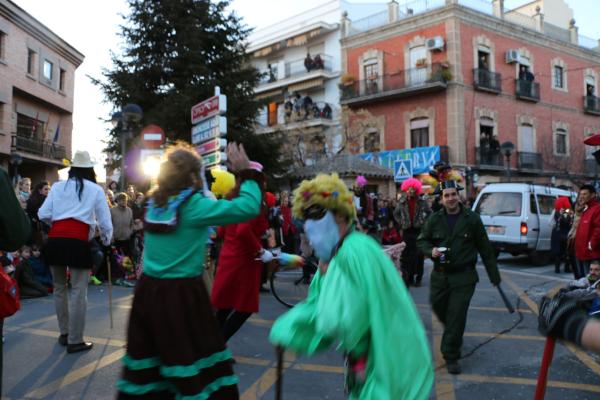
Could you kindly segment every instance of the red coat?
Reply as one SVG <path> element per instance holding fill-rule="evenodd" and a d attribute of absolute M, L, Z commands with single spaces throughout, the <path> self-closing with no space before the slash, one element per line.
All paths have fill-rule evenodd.
<path fill-rule="evenodd" d="M 600 204 L 596 201 L 592 200 L 588 205 L 588 207 L 583 213 L 580 218 L 575 237 L 575 254 L 578 259 L 588 261 L 596 259 L 600 259 Z M 591 245 L 591 251 L 589 248 Z"/>
<path fill-rule="evenodd" d="M 295 234 L 295 226 L 293 225 L 292 216 L 292 212 L 291 208 L 286 205 L 281 204 L 280 208 L 282 217 L 283 217 L 282 231 L 284 236 L 287 236 L 290 232 Z"/>
<path fill-rule="evenodd" d="M 265 213 L 261 213 L 257 218 L 247 222 L 229 225 L 219 228 L 218 233 L 224 240 L 219 256 L 216 274 L 212 289 L 211 300 L 213 307 L 217 309 L 231 309 L 244 312 L 257 312 L 259 308 L 259 293 L 263 263 L 255 258 L 262 247 L 261 238 L 268 228 L 268 221 Z"/>

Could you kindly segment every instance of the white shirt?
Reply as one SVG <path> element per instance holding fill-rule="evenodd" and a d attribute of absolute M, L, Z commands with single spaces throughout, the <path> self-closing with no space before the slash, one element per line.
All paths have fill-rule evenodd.
<path fill-rule="evenodd" d="M 93 238 L 96 224 L 98 224 L 101 232 L 101 239 L 104 244 L 110 243 L 113 232 L 110 211 L 103 189 L 98 185 L 90 181 L 83 179 L 84 185 L 80 201 L 76 188 L 76 179 L 69 179 L 65 181 L 54 183 L 46 199 L 38 211 L 38 215 L 41 220 L 50 224 L 55 221 L 71 218 L 90 225 L 90 239 Z"/>

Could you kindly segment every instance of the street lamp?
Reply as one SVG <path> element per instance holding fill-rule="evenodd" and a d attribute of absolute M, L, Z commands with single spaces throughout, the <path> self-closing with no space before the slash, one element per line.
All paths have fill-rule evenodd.
<path fill-rule="evenodd" d="M 116 112 L 112 115 L 111 122 L 113 126 L 121 135 L 121 162 L 120 185 L 121 190 L 125 191 L 125 174 L 126 176 L 125 168 L 126 146 L 127 140 L 131 139 L 135 125 L 141 121 L 143 114 L 142 108 L 139 105 L 130 103 L 124 106 L 121 110 Z"/>
<path fill-rule="evenodd" d="M 13 152 L 10 156 L 10 163 L 13 167 L 14 176 L 13 177 L 13 186 L 17 184 L 19 179 L 18 168 L 22 163 L 22 157 L 18 154 Z"/>
<path fill-rule="evenodd" d="M 511 182 L 510 162 L 510 158 L 513 152 L 515 147 L 513 143 L 509 141 L 503 142 L 500 147 L 501 153 L 505 156 L 506 160 L 506 170 L 507 178 L 508 182 Z"/>

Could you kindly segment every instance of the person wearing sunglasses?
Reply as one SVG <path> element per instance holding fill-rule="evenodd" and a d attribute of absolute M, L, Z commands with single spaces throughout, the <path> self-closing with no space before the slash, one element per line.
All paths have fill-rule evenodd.
<path fill-rule="evenodd" d="M 312 355 L 338 343 L 346 358 L 346 389 L 351 399 L 428 399 L 433 381 L 433 372 L 431 356 L 424 328 L 409 294 L 392 261 L 374 239 L 354 229 L 354 221 L 356 216 L 352 194 L 337 175 L 320 174 L 314 179 L 302 182 L 294 193 L 293 214 L 304 221 L 304 231 L 319 260 L 319 269 L 310 286 L 307 299 L 280 317 L 274 324 L 270 334 L 270 341 L 277 346 L 299 354 Z"/>

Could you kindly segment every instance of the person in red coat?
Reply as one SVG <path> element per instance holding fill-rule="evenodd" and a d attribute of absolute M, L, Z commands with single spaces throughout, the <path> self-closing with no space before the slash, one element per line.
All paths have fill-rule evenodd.
<path fill-rule="evenodd" d="M 234 335 L 249 317 L 259 309 L 259 291 L 263 266 L 263 260 L 272 259 L 272 254 L 263 249 L 261 238 L 269 228 L 267 216 L 267 209 L 263 200 L 263 208 L 261 214 L 254 219 L 246 222 L 228 225 L 219 228 L 217 234 L 223 241 L 219 256 L 217 270 L 211 293 L 211 300 L 213 307 L 217 310 L 216 315 L 222 329 L 224 338 L 226 342 Z M 236 196 L 237 190 L 233 190 L 232 198 Z"/>
<path fill-rule="evenodd" d="M 596 198 L 596 191 L 593 185 L 583 185 L 579 191 L 579 195 L 582 199 L 586 199 L 585 203 L 586 205 L 580 218 L 575 237 L 575 247 L 576 265 L 579 270 L 581 276 L 586 276 L 589 272 L 590 262 L 595 259 L 600 259 L 600 205 Z"/>

